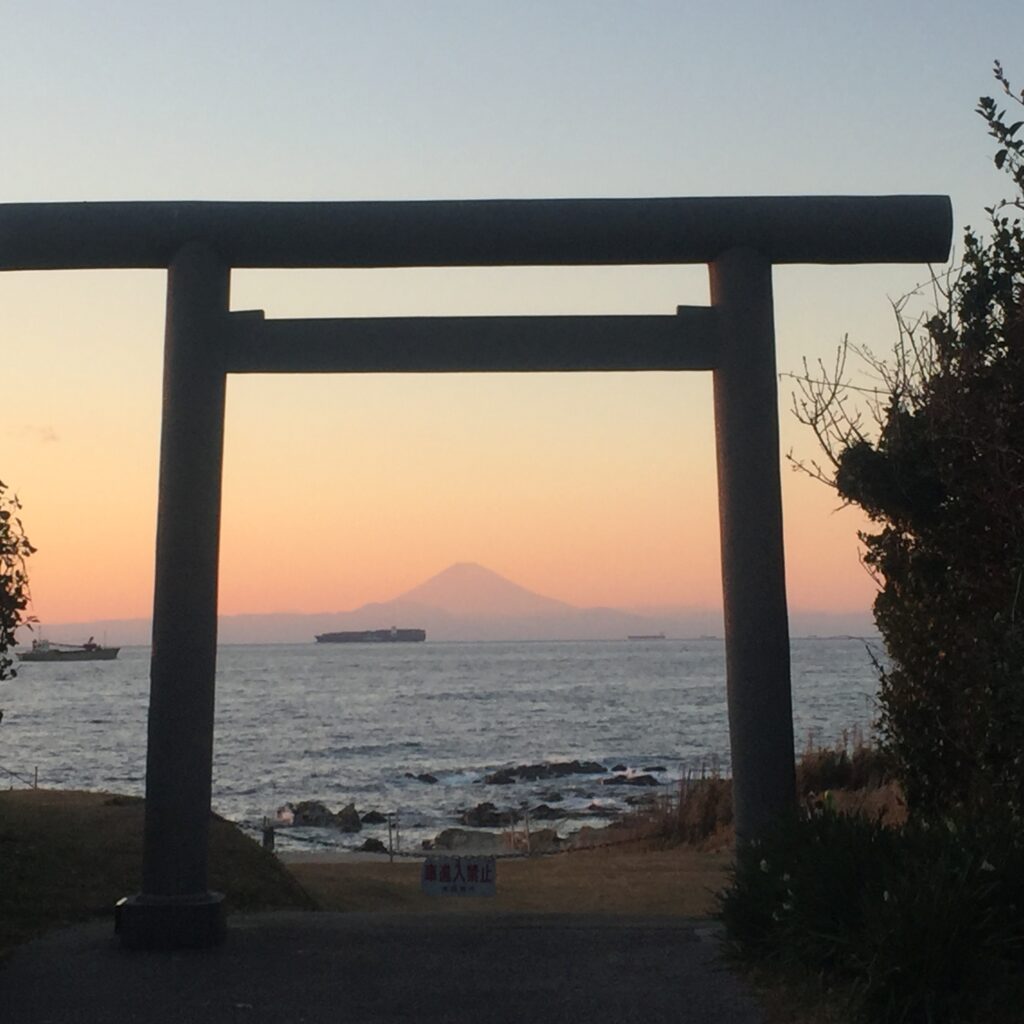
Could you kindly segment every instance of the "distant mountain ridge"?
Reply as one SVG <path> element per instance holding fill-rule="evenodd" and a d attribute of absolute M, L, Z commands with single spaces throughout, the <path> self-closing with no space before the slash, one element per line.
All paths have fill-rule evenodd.
<path fill-rule="evenodd" d="M 535 593 L 476 563 L 460 562 L 452 565 L 424 582 L 388 601 L 370 603 L 335 617 L 336 629 L 384 628 L 391 625 L 425 628 L 431 640 L 558 640 L 623 638 L 631 633 L 665 631 L 663 622 L 657 630 L 652 619 L 616 609 L 593 608 L 584 609 Z M 678 636 L 679 622 L 671 624 Z"/>
<path fill-rule="evenodd" d="M 458 562 L 388 601 L 368 603 L 352 610 L 330 613 L 283 613 L 231 615 L 218 618 L 220 643 L 311 643 L 316 633 L 341 630 L 398 627 L 427 629 L 428 640 L 611 640 L 639 634 L 664 634 L 670 637 L 722 636 L 722 614 L 719 609 L 696 607 L 632 610 L 599 607 L 582 608 L 533 592 L 477 563 Z M 91 635 L 120 645 L 147 645 L 152 637 L 150 619 L 123 619 L 46 625 L 43 634 L 52 640 L 78 642 Z M 870 613 L 795 612 L 790 615 L 792 635 L 873 635 L 875 631 Z M 24 630 L 19 639 L 26 643 L 33 635 Z"/>
<path fill-rule="evenodd" d="M 537 594 L 476 563 L 458 562 L 387 603 L 408 603 L 442 610 L 452 615 L 476 618 L 514 617 L 569 613 L 577 610 L 570 604 Z"/>

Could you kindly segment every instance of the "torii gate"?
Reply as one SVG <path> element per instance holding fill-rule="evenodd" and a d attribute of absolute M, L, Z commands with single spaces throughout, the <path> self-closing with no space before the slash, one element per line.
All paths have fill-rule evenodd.
<path fill-rule="evenodd" d="M 952 229 L 951 201 L 945 196 L 792 197 L 385 202 L 136 202 L 0 204 L 0 270 L 168 268 L 168 283 L 142 890 L 118 904 L 118 929 L 127 945 L 172 947 L 212 945 L 224 936 L 223 896 L 209 892 L 207 870 L 213 734 L 219 532 L 226 373 L 286 372 L 443 372 L 713 370 L 730 737 L 737 836 L 748 840 L 795 804 L 794 757 L 779 465 L 777 395 L 771 273 L 773 263 L 925 263 L 948 259 Z M 674 315 L 385 318 L 266 320 L 261 312 L 229 312 L 230 268 L 680 264 L 709 263 L 711 307 L 679 307 Z"/>

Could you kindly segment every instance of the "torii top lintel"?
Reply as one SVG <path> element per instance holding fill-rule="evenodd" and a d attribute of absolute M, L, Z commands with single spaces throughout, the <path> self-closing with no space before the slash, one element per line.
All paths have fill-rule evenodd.
<path fill-rule="evenodd" d="M 794 196 L 780 197 L 303 202 L 117 202 L 0 204 L 0 270 L 164 268 L 183 245 L 196 240 L 210 244 L 230 267 L 249 268 L 681 264 L 711 262 L 731 248 L 755 249 L 772 263 L 942 263 L 948 258 L 952 233 L 952 206 L 947 196 Z"/>

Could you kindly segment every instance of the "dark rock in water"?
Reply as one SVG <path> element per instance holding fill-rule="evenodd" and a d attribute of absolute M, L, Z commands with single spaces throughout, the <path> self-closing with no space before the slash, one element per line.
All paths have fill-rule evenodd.
<path fill-rule="evenodd" d="M 353 803 L 351 803 L 340 810 L 335 816 L 335 825 L 342 831 L 348 833 L 357 832 L 361 830 L 362 824 L 360 817 Z"/>
<path fill-rule="evenodd" d="M 641 774 L 627 779 L 627 784 L 638 786 L 660 786 L 661 784 L 654 776 L 647 774 Z"/>
<path fill-rule="evenodd" d="M 662 785 L 653 776 L 646 774 L 635 776 L 615 775 L 601 781 L 603 785 L 657 786 Z"/>
<path fill-rule="evenodd" d="M 613 766 L 611 770 L 612 772 L 619 773 L 627 771 L 627 766 L 623 764 L 618 764 Z"/>
<path fill-rule="evenodd" d="M 559 778 L 576 774 L 600 774 L 608 771 L 605 767 L 595 762 L 583 762 L 575 760 L 568 762 L 557 762 L 526 765 L 500 769 L 484 777 L 484 783 L 495 785 L 504 785 L 524 781 L 535 781 L 543 779 Z"/>
<path fill-rule="evenodd" d="M 656 805 L 658 800 L 658 796 L 652 793 L 644 793 L 642 794 L 632 794 L 625 797 L 624 801 L 628 806 L 649 807 Z"/>
<path fill-rule="evenodd" d="M 312 801 L 302 801 L 292 806 L 293 818 L 293 824 L 297 826 L 316 827 L 335 827 L 335 815 L 320 801 L 310 800 Z"/>
<path fill-rule="evenodd" d="M 458 819 L 461 824 L 476 828 L 489 828 L 500 827 L 514 823 L 518 819 L 513 811 L 499 811 L 492 802 L 484 802 L 471 809 L 462 811 Z"/>
<path fill-rule="evenodd" d="M 361 819 L 363 825 L 368 825 L 383 824 L 387 822 L 387 817 L 378 811 L 373 810 L 363 815 Z"/>
<path fill-rule="evenodd" d="M 501 769 L 484 777 L 483 782 L 487 784 L 496 785 L 506 785 L 515 783 L 517 780 L 514 774 L 514 769 Z"/>
<path fill-rule="evenodd" d="M 353 804 L 349 804 L 336 814 L 332 812 L 321 801 L 303 801 L 293 805 L 284 805 L 290 808 L 293 816 L 291 824 L 296 826 L 336 828 L 344 832 L 358 832 L 362 826 L 359 815 Z M 280 818 L 283 808 L 278 812 Z"/>
<path fill-rule="evenodd" d="M 645 767 L 641 770 L 646 773 L 659 773 L 667 771 L 667 768 L 664 766 L 659 765 L 655 766 Z"/>
<path fill-rule="evenodd" d="M 428 841 L 424 841 L 424 849 L 429 849 L 455 851 L 468 851 L 487 854 L 502 852 L 506 849 L 506 844 L 503 836 L 495 833 L 468 831 L 463 829 L 452 828 L 444 830 L 436 836 L 431 845 L 427 846 Z"/>
<path fill-rule="evenodd" d="M 426 773 L 414 774 L 410 772 L 404 773 L 404 777 L 430 784 L 435 784 L 439 781 L 436 776 L 430 773 Z"/>
<path fill-rule="evenodd" d="M 382 853 L 388 853 L 387 848 L 381 840 L 371 837 L 367 837 L 361 846 L 356 848 L 357 852 Z"/>
<path fill-rule="evenodd" d="M 606 818 L 611 818 L 619 816 L 620 812 L 613 807 L 606 805 L 601 805 L 596 803 L 592 803 L 585 809 L 589 814 Z M 649 799 L 649 795 L 641 798 L 637 797 L 626 797 L 627 804 L 634 799 Z"/>
<path fill-rule="evenodd" d="M 566 817 L 565 812 L 551 807 L 546 804 L 541 804 L 532 809 L 530 813 L 531 817 L 537 820 L 554 820 Z"/>

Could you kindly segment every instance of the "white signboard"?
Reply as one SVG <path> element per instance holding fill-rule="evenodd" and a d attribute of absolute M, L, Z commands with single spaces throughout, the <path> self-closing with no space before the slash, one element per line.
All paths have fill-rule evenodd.
<path fill-rule="evenodd" d="M 429 856 L 423 862 L 421 872 L 421 890 L 431 895 L 476 896 L 494 896 L 496 892 L 496 859 L 492 856 Z"/>

